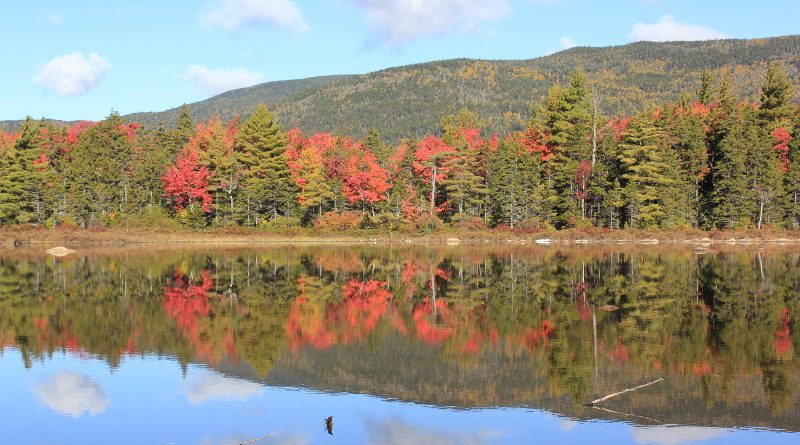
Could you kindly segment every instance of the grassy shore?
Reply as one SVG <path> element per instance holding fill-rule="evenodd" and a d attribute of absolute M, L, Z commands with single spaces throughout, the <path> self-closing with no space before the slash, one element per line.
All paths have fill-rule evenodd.
<path fill-rule="evenodd" d="M 319 232 L 308 228 L 290 228 L 280 231 L 268 231 L 260 229 L 239 227 L 196 230 L 100 228 L 90 229 L 69 228 L 47 229 L 42 227 L 20 226 L 0 227 L 0 245 L 11 246 L 15 245 L 126 244 L 189 244 L 212 243 L 248 244 L 259 243 L 357 244 L 368 243 L 535 243 L 539 244 L 558 243 L 582 244 L 587 243 L 628 243 L 647 244 L 666 243 L 699 244 L 760 244 L 765 243 L 800 244 L 800 231 L 778 230 L 721 231 L 682 230 L 632 230 L 578 229 L 523 232 L 500 230 L 479 230 L 447 229 L 427 234 L 361 230 L 342 233 Z"/>

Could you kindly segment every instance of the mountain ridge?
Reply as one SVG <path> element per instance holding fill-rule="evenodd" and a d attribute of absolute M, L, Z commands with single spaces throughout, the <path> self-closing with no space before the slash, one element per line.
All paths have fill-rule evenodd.
<path fill-rule="evenodd" d="M 607 114 L 634 113 L 654 102 L 677 99 L 682 92 L 695 90 L 703 69 L 731 76 L 739 97 L 755 101 L 768 63 L 782 63 L 794 80 L 800 79 L 800 35 L 755 39 L 732 39 L 691 42 L 636 42 L 623 45 L 602 47 L 575 47 L 549 55 L 530 59 L 498 59 L 494 60 L 461 58 L 417 63 L 383 69 L 363 74 L 333 75 L 269 82 L 230 91 L 187 105 L 195 121 L 203 121 L 215 115 L 227 120 L 236 115 L 246 116 L 260 103 L 267 104 L 285 128 L 298 127 L 307 132 L 328 131 L 359 137 L 375 127 L 388 141 L 437 133 L 441 117 L 468 106 L 488 122 L 485 130 L 503 132 L 520 128 L 529 117 L 531 106 L 542 98 L 553 84 L 566 82 L 570 72 L 579 66 L 585 70 L 592 88 L 599 93 L 601 110 Z M 138 121 L 152 128 L 160 124 L 174 125 L 180 106 L 163 111 L 134 113 L 123 116 L 130 121 Z M 3 121 L 0 126 L 13 128 L 21 121 Z"/>

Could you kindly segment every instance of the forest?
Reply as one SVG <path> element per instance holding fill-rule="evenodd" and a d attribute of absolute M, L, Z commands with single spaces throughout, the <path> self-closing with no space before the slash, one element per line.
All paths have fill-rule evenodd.
<path fill-rule="evenodd" d="M 489 228 L 522 231 L 574 228 L 747 229 L 779 228 L 796 229 L 800 224 L 800 148 L 797 144 L 800 116 L 792 81 L 784 68 L 774 63 L 765 71 L 758 102 L 736 96 L 732 79 L 704 71 L 694 90 L 685 92 L 679 99 L 654 105 L 639 114 L 604 116 L 586 74 L 578 67 L 565 84 L 552 86 L 543 100 L 532 105 L 532 117 L 521 130 L 489 133 L 479 115 L 467 109 L 442 117 L 439 132 L 392 143 L 381 137 L 380 129 L 371 129 L 361 141 L 335 133 L 304 134 L 300 129 L 282 129 L 264 104 L 248 117 L 195 123 L 185 107 L 174 128 L 161 125 L 149 128 L 113 113 L 100 122 L 84 121 L 67 126 L 28 118 L 15 133 L 0 131 L 0 225 L 31 225 L 51 227 L 163 227 L 188 228 L 248 226 L 272 230 L 304 226 L 326 231 L 356 230 L 430 232 L 451 226 L 471 230 Z"/>

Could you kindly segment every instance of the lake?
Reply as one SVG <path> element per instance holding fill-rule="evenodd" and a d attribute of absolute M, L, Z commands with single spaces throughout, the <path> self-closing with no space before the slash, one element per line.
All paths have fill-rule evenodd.
<path fill-rule="evenodd" d="M 182 248 L 76 248 L 76 253 L 58 258 L 33 249 L 0 249 L 0 444 L 238 444 L 270 435 L 256 444 L 610 444 L 800 444 L 800 253 L 782 249 L 589 246 L 280 246 L 263 245 L 249 248 L 199 246 Z M 656 381 L 651 385 L 587 406 L 594 399 Z"/>

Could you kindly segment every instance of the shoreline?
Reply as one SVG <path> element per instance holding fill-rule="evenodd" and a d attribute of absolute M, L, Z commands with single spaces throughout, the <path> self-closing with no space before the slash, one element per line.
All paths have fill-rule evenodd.
<path fill-rule="evenodd" d="M 310 231 L 298 231 L 281 233 L 242 229 L 232 230 L 223 228 L 199 231 L 128 230 L 112 229 L 57 229 L 8 227 L 0 230 L 0 247 L 63 245 L 96 245 L 100 246 L 220 244 L 231 245 L 243 244 L 278 245 L 286 244 L 305 245 L 421 244 L 474 245 L 655 245 L 661 244 L 693 246 L 699 248 L 716 245 L 734 245 L 757 246 L 767 245 L 800 246 L 800 231 L 737 231 L 651 230 L 625 230 L 605 231 L 573 229 L 530 233 L 485 230 L 475 231 L 446 231 L 427 234 L 381 233 L 314 233 Z"/>

